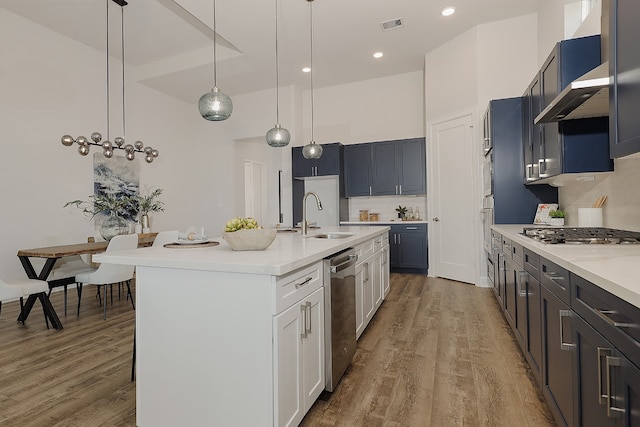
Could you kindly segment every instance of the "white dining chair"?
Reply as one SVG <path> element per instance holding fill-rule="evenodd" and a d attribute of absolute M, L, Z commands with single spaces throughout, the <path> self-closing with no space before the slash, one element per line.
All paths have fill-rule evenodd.
<path fill-rule="evenodd" d="M 175 242 L 178 238 L 178 231 L 162 231 L 157 234 L 151 247 L 161 247 L 166 244 Z"/>
<path fill-rule="evenodd" d="M 126 283 L 127 287 L 127 297 L 131 298 L 132 305 L 135 310 L 135 306 L 131 292 L 130 283 L 134 273 L 135 266 L 129 265 L 125 265 L 102 263 L 96 270 L 91 272 L 78 274 L 75 278 L 78 288 L 78 314 L 79 316 L 82 291 L 84 285 L 91 285 L 102 286 L 104 298 L 100 298 L 101 304 L 103 304 L 103 317 L 106 321 L 106 313 L 107 297 L 106 286 L 118 283 Z M 115 236 L 111 239 L 105 252 L 120 251 L 134 249 L 138 248 L 138 238 L 137 234 Z M 98 296 L 100 297 L 100 292 L 98 287 Z M 113 304 L 113 295 L 111 295 L 112 301 Z"/>
<path fill-rule="evenodd" d="M 53 288 L 59 286 L 63 286 L 64 296 L 64 314 L 66 317 L 67 311 L 67 293 L 69 284 L 77 287 L 75 280 L 75 276 L 79 274 L 91 272 L 97 270 L 90 265 L 90 256 L 75 255 L 61 258 L 57 260 L 53 268 L 46 279 L 50 283 L 48 296 L 50 296 Z M 48 235 L 43 238 L 45 245 L 49 246 L 68 245 L 76 243 L 71 235 Z M 56 285 L 55 282 L 62 283 L 62 285 Z"/>
<path fill-rule="evenodd" d="M 0 312 L 3 302 L 18 300 L 20 301 L 20 309 L 22 313 L 24 308 L 23 299 L 33 294 L 42 294 L 38 296 L 43 304 L 43 309 L 47 326 L 48 329 L 49 327 L 46 308 L 43 301 L 48 300 L 47 292 L 49 289 L 48 283 L 46 281 L 35 279 L 22 279 L 9 281 L 5 281 L 0 278 Z M 24 325 L 24 320 L 22 322 Z"/>

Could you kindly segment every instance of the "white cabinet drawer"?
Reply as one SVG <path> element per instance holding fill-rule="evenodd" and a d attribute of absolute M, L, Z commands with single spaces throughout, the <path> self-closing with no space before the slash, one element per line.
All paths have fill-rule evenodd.
<path fill-rule="evenodd" d="M 320 261 L 316 263 L 276 278 L 275 295 L 275 314 L 279 313 L 291 306 L 298 301 L 309 295 L 314 291 L 323 286 L 323 262 Z"/>
<path fill-rule="evenodd" d="M 355 247 L 356 254 L 358 257 L 358 263 L 360 263 L 374 253 L 374 242 L 375 238 L 368 241 L 360 244 Z"/>

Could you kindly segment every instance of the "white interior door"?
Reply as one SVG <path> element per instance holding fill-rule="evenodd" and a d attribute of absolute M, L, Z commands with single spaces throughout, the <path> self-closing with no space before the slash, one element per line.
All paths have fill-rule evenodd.
<path fill-rule="evenodd" d="M 263 208 L 264 210 L 263 196 L 266 192 L 263 179 L 264 169 L 264 165 L 260 163 L 247 160 L 244 163 L 245 203 L 244 216 L 254 218 L 261 225 L 263 221 Z"/>
<path fill-rule="evenodd" d="M 475 193 L 477 173 L 474 161 L 474 151 L 473 125 L 475 121 L 474 113 L 469 112 L 429 124 L 428 165 L 429 177 L 428 181 L 429 205 L 429 275 L 470 283 L 475 283 L 476 272 L 475 259 L 477 244 L 476 228 L 478 211 L 475 207 Z"/>

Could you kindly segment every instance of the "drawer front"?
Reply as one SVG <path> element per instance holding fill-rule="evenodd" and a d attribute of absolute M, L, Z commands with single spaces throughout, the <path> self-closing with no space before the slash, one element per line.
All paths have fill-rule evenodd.
<path fill-rule="evenodd" d="M 383 245 L 382 240 L 382 236 L 378 236 L 373 239 L 373 243 L 374 247 L 373 248 L 374 252 L 376 252 L 380 251 Z"/>
<path fill-rule="evenodd" d="M 511 244 L 511 256 L 514 262 L 520 267 L 524 267 L 524 250 L 523 246 L 519 244 L 516 242 L 512 241 Z"/>
<path fill-rule="evenodd" d="M 573 310 L 624 354 L 630 360 L 637 366 L 640 366 L 640 308 L 634 306 L 594 284 L 577 275 L 571 273 L 571 305 Z"/>
<path fill-rule="evenodd" d="M 540 261 L 540 256 L 534 252 L 524 247 L 523 256 L 524 268 L 529 274 L 537 280 L 540 281 L 539 265 Z"/>
<path fill-rule="evenodd" d="M 503 254 L 508 258 L 512 258 L 512 244 L 511 240 L 506 238 L 502 235 L 501 241 L 501 245 Z"/>
<path fill-rule="evenodd" d="M 403 232 L 409 232 L 424 233 L 426 230 L 426 224 L 410 224 L 412 225 L 406 224 L 408 225 L 402 225 L 399 227 L 402 233 Z"/>
<path fill-rule="evenodd" d="M 544 258 L 540 257 L 540 282 L 563 302 L 567 305 L 570 305 L 570 287 L 569 272 L 562 267 Z"/>
<path fill-rule="evenodd" d="M 358 258 L 358 264 L 364 260 L 374 253 L 374 244 L 375 238 L 368 241 L 360 244 L 355 247 L 355 251 Z"/>
<path fill-rule="evenodd" d="M 386 233 L 381 236 L 380 237 L 381 241 L 381 245 L 382 247 L 389 246 L 389 235 L 390 234 Z"/>
<path fill-rule="evenodd" d="M 275 300 L 276 314 L 280 313 L 294 304 L 298 301 L 306 297 L 316 290 L 323 286 L 323 261 L 319 262 L 287 274 L 276 278 L 275 295 Z"/>

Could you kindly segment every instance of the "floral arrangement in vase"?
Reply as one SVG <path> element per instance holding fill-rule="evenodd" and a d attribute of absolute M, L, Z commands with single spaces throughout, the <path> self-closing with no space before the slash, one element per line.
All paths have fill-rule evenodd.
<path fill-rule="evenodd" d="M 97 224 L 101 236 L 108 241 L 115 236 L 121 234 L 127 234 L 129 230 L 128 222 L 121 216 L 131 210 L 137 203 L 134 197 L 126 196 L 120 196 L 109 193 L 100 193 L 89 196 L 87 200 L 75 200 L 67 202 L 63 207 L 72 206 L 80 208 L 85 215 L 92 219 L 101 214 L 107 215 Z"/>
<path fill-rule="evenodd" d="M 134 196 L 135 201 L 139 215 L 140 221 L 143 231 L 150 228 L 149 218 L 148 214 L 151 212 L 164 212 L 164 203 L 158 199 L 164 190 L 159 188 L 145 194 Z"/>

